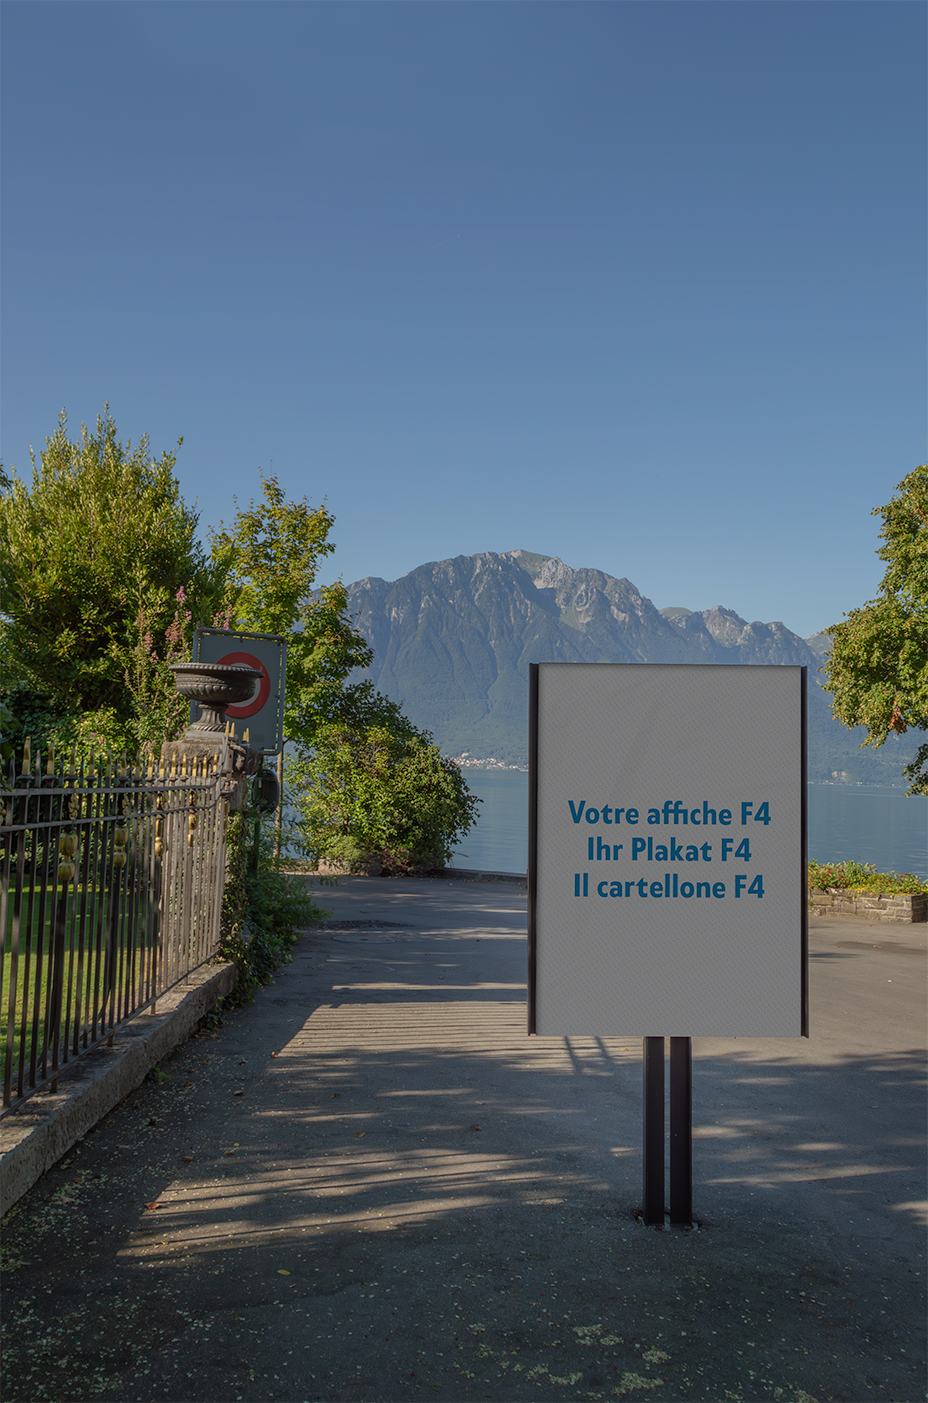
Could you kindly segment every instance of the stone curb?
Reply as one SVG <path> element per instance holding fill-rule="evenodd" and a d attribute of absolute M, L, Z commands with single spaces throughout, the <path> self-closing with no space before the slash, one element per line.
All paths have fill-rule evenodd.
<path fill-rule="evenodd" d="M 0 1215 L 5 1214 L 48 1169 L 145 1079 L 149 1071 L 189 1037 L 205 1014 L 232 990 L 236 979 L 234 963 L 204 965 L 157 1001 L 157 1013 L 144 1012 L 117 1030 L 112 1048 L 101 1044 L 65 1068 L 59 1077 L 58 1090 L 52 1094 L 38 1093 L 0 1121 Z"/>
<path fill-rule="evenodd" d="M 440 879 L 459 880 L 472 882 L 513 883 L 527 888 L 527 874 L 483 870 L 479 869 L 458 869 L 451 867 L 447 867 L 433 875 Z"/>
<path fill-rule="evenodd" d="M 832 888 L 827 890 L 815 890 L 810 894 L 809 907 L 810 915 L 848 919 L 873 923 L 923 923 L 928 921 L 928 896 L 921 894 L 889 893 L 854 891 L 847 889 Z"/>

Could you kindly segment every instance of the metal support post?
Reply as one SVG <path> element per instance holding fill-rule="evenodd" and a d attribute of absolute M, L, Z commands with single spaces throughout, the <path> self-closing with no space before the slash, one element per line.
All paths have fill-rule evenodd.
<path fill-rule="evenodd" d="M 664 1037 L 644 1037 L 643 1043 L 644 1092 L 643 1141 L 644 1197 L 643 1218 L 645 1224 L 663 1226 L 665 1208 L 664 1183 Z"/>
<path fill-rule="evenodd" d="M 692 1226 L 692 1042 L 690 1037 L 670 1037 L 670 1220 L 673 1225 Z"/>

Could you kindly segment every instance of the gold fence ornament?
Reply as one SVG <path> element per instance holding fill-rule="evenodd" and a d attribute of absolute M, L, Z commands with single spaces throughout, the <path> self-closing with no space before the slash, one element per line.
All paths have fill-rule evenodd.
<path fill-rule="evenodd" d="M 195 840 L 195 831 L 198 825 L 198 818 L 195 811 L 196 807 L 196 800 L 195 793 L 191 792 L 189 801 L 190 809 L 188 820 L 188 846 L 192 847 Z"/>
<path fill-rule="evenodd" d="M 163 856 L 164 850 L 163 833 L 164 829 L 163 808 L 163 794 L 159 792 L 156 799 L 156 811 L 155 834 L 154 849 L 155 857 L 159 859 Z"/>
<path fill-rule="evenodd" d="M 72 860 L 76 856 L 78 844 L 78 838 L 76 834 L 62 834 L 59 838 L 59 854 L 63 861 L 59 860 L 57 878 L 59 884 L 65 886 L 73 880 L 76 869 L 76 863 Z"/>
<path fill-rule="evenodd" d="M 50 776 L 54 774 L 55 752 L 54 740 L 50 740 L 46 760 L 46 775 Z"/>
<path fill-rule="evenodd" d="M 248 745 L 250 740 L 250 728 L 245 728 L 242 740 L 244 745 Z"/>
<path fill-rule="evenodd" d="M 113 829 L 115 847 L 113 855 L 113 865 L 115 869 L 120 870 L 126 866 L 127 860 L 127 854 L 125 850 L 129 835 L 127 827 L 118 826 Z"/>
<path fill-rule="evenodd" d="M 23 756 L 21 774 L 25 776 L 29 774 L 31 762 L 31 737 L 27 736 L 24 741 Z"/>

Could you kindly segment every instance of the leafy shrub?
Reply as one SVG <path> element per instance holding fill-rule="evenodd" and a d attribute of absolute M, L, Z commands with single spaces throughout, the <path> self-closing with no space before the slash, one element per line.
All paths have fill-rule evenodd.
<path fill-rule="evenodd" d="M 247 807 L 230 816 L 228 840 L 229 870 L 224 900 L 222 958 L 236 962 L 237 972 L 235 985 L 227 1004 L 236 1007 L 253 1001 L 256 988 L 269 982 L 277 968 L 291 958 L 291 951 L 303 930 L 318 925 L 330 912 L 315 905 L 306 877 L 287 875 L 275 855 L 272 824 L 262 821 L 254 809 Z M 258 860 L 255 868 L 254 837 L 256 818 L 258 822 Z"/>
<path fill-rule="evenodd" d="M 928 893 L 928 885 L 911 873 L 878 873 L 873 865 L 850 860 L 834 864 L 820 864 L 814 861 L 809 862 L 808 879 L 810 889 L 825 890 L 832 888 L 860 891 L 908 894 Z"/>
<path fill-rule="evenodd" d="M 307 844 L 317 857 L 338 861 L 351 869 L 371 856 L 381 863 L 386 876 L 445 867 L 458 840 L 474 823 L 479 800 L 470 791 L 459 767 L 443 757 L 428 733 L 420 732 L 399 714 L 390 718 L 390 725 L 334 726 L 322 730 L 314 751 L 294 769 L 302 787 L 296 794 Z"/>

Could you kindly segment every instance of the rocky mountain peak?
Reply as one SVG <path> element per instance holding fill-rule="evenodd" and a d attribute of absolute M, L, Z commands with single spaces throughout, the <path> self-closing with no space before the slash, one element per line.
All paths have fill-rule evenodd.
<path fill-rule="evenodd" d="M 374 685 L 401 704 L 413 723 L 431 732 L 445 753 L 490 756 L 521 763 L 526 754 L 528 668 L 532 662 L 795 664 L 809 667 L 810 743 L 821 753 L 810 761 L 810 774 L 828 778 L 836 771 L 873 779 L 891 766 L 898 775 L 899 759 L 858 752 L 859 740 L 835 723 L 816 676 L 822 654 L 780 623 L 749 622 L 724 605 L 697 612 L 678 605 L 661 611 L 630 582 L 590 567 L 571 568 L 562 559 L 520 549 L 502 553 L 486 552 L 423 564 L 392 583 L 372 576 L 348 586 L 349 610 L 375 652 L 371 675 Z"/>

